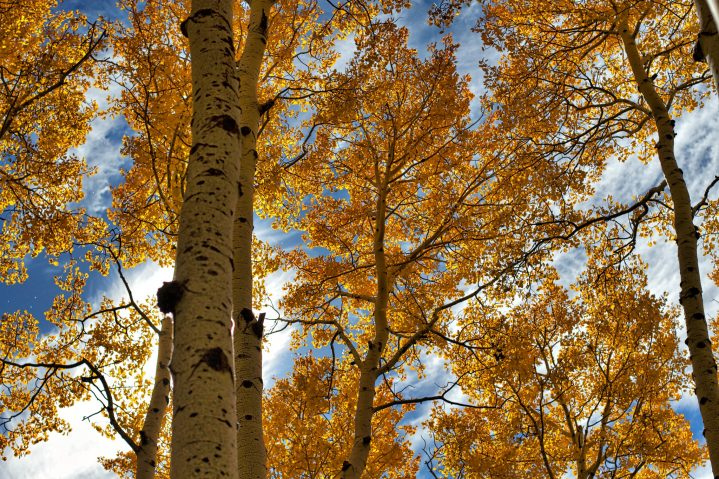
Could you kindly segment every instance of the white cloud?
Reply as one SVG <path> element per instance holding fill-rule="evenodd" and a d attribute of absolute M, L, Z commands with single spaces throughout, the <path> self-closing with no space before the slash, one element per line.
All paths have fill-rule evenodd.
<path fill-rule="evenodd" d="M 116 478 L 115 474 L 107 472 L 95 459 L 100 456 L 112 457 L 117 451 L 127 449 L 126 445 L 120 441 L 107 439 L 101 435 L 83 418 L 98 411 L 98 403 L 84 402 L 63 410 L 60 415 L 72 425 L 72 431 L 66 435 L 51 432 L 48 441 L 30 447 L 31 455 L 20 458 L 10 456 L 6 462 L 0 462 L 0 477 L 10 479 L 38 479 L 42 478 L 63 479 L 93 479 Z"/>
<path fill-rule="evenodd" d="M 281 321 L 272 321 L 273 313 L 268 311 L 268 319 L 265 326 L 265 342 L 263 352 L 263 381 L 265 389 L 272 387 L 275 378 L 283 376 L 292 369 L 292 354 L 290 350 L 291 335 L 294 328 Z M 265 283 L 273 308 L 277 305 L 283 294 L 283 286 L 294 279 L 294 272 L 279 271 L 267 277 Z M 276 313 L 282 315 L 281 310 Z"/>
<path fill-rule="evenodd" d="M 343 71 L 348 65 L 356 51 L 355 37 L 353 33 L 346 38 L 338 40 L 335 45 L 335 49 L 339 56 L 332 67 L 338 71 Z"/>
<path fill-rule="evenodd" d="M 120 179 L 120 168 L 127 162 L 119 155 L 122 141 L 122 134 L 127 131 L 127 125 L 122 115 L 114 118 L 96 118 L 91 123 L 91 130 L 87 135 L 83 144 L 77 148 L 69 151 L 85 159 L 90 167 L 96 167 L 96 174 L 84 180 L 83 187 L 85 198 L 81 203 L 91 215 L 102 215 L 110 202 L 110 187 Z M 86 94 L 88 101 L 96 101 L 101 112 L 108 107 L 110 98 L 119 97 L 121 86 L 112 83 L 107 91 L 92 87 Z"/>
<path fill-rule="evenodd" d="M 152 262 L 148 261 L 130 270 L 124 270 L 123 273 L 130 287 L 133 297 L 136 302 L 140 303 L 148 298 L 156 295 L 157 289 L 161 286 L 163 282 L 172 280 L 173 272 L 172 268 L 163 268 Z M 110 273 L 115 278 L 110 286 L 104 291 L 100 293 L 116 301 L 129 298 L 127 290 L 114 269 Z M 94 299 L 93 303 L 99 302 L 99 297 Z"/>
<path fill-rule="evenodd" d="M 714 479 L 714 476 L 712 472 L 710 463 L 707 461 L 705 464 L 693 470 L 691 477 L 694 479 Z"/>

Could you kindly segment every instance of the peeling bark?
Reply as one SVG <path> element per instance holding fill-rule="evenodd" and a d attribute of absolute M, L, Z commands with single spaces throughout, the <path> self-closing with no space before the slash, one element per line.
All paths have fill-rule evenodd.
<path fill-rule="evenodd" d="M 262 316 L 256 319 L 252 311 L 252 238 L 253 228 L 254 180 L 257 157 L 257 139 L 260 115 L 257 93 L 260 71 L 267 41 L 268 21 L 273 0 L 254 0 L 250 5 L 251 10 L 248 31 L 243 52 L 237 66 L 240 88 L 239 92 L 241 149 L 239 194 L 234 222 L 233 250 L 235 269 L 233 276 L 233 297 L 235 325 L 234 337 L 238 425 L 237 444 L 240 461 L 239 478 L 244 479 L 263 479 L 267 476 L 266 455 L 262 425 Z"/>
<path fill-rule="evenodd" d="M 136 452 L 137 458 L 136 479 L 154 479 L 157 458 L 158 442 L 170 397 L 170 372 L 169 367 L 172 356 L 173 346 L 173 325 L 171 316 L 165 315 L 163 319 L 159 336 L 158 351 L 154 384 L 148 408 L 140 435 L 140 444 Z"/>
<path fill-rule="evenodd" d="M 625 20 L 620 23 L 621 39 L 640 92 L 651 109 L 658 135 L 657 150 L 661 167 L 668 184 L 674 207 L 674 227 L 676 236 L 681 290 L 679 299 L 684 312 L 687 331 L 686 343 L 689 349 L 696 394 L 698 398 L 700 411 L 705 428 L 704 432 L 714 475 L 719 477 L 719 384 L 717 380 L 717 367 L 712 351 L 704 309 L 701 280 L 698 262 L 697 245 L 698 233 L 693 221 L 692 204 L 682 170 L 678 166 L 674 151 L 674 123 L 664 102 L 658 94 L 651 79 L 647 75 L 642 65 L 641 58 L 636 42 Z"/>
<path fill-rule="evenodd" d="M 234 44 L 232 28 L 233 4 L 232 0 L 192 0 L 191 16 L 182 23 L 182 30 L 189 38 L 192 67 L 193 102 L 192 145 L 187 173 L 187 183 L 180 219 L 174 282 L 182 286 L 183 292 L 174 310 L 175 349 L 171 366 L 174 382 L 174 407 L 171 452 L 171 478 L 176 479 L 207 477 L 237 478 L 237 460 L 236 437 L 237 426 L 231 328 L 233 259 L 232 248 L 233 218 L 238 195 L 240 138 L 237 82 L 235 73 Z"/>

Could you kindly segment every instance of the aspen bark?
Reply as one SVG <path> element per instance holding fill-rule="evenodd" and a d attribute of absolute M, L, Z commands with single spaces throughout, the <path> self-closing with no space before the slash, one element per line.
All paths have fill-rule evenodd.
<path fill-rule="evenodd" d="M 184 202 L 181 210 L 174 279 L 158 291 L 158 305 L 163 300 L 165 310 L 174 313 L 175 347 L 171 368 L 174 380 L 172 441 L 171 446 L 171 478 L 176 479 L 205 477 L 237 478 L 237 456 L 236 441 L 237 427 L 232 335 L 232 277 L 233 269 L 232 246 L 233 220 L 238 195 L 240 138 L 237 77 L 235 71 L 232 0 L 192 0 L 191 14 L 181 25 L 182 32 L 189 38 L 192 69 L 193 100 L 192 139 Z"/>
<path fill-rule="evenodd" d="M 704 58 L 708 65 L 712 74 L 717 94 L 719 94 L 719 36 L 717 28 L 717 19 L 714 18 L 708 1 L 715 1 L 713 0 L 694 0 L 696 10 L 699 22 L 700 28 L 698 41 Z"/>
<path fill-rule="evenodd" d="M 154 479 L 157 458 L 158 442 L 169 400 L 170 390 L 170 372 L 169 367 L 172 356 L 173 346 L 173 327 L 171 315 L 164 315 L 159 336 L 158 351 L 154 384 L 148 408 L 140 435 L 140 441 L 139 448 L 136 453 L 137 457 L 136 479 Z"/>
<path fill-rule="evenodd" d="M 237 66 L 240 89 L 239 93 L 241 146 L 240 175 L 240 189 L 234 223 L 233 249 L 235 269 L 233 276 L 233 295 L 235 331 L 234 336 L 238 425 L 237 440 L 239 464 L 239 479 L 263 479 L 267 476 L 266 455 L 262 425 L 262 340 L 263 326 L 261 318 L 256 318 L 252 311 L 252 250 L 254 183 L 257 156 L 257 138 L 260 116 L 257 92 L 260 70 L 267 40 L 268 22 L 273 0 L 254 0 L 250 5 L 250 21 L 243 52 Z"/>
<path fill-rule="evenodd" d="M 377 287 L 377 292 L 375 300 L 374 319 L 375 334 L 373 340 L 369 342 L 365 357 L 360 365 L 360 378 L 354 422 L 354 440 L 352 448 L 347 460 L 343 464 L 341 474 L 342 479 L 359 479 L 366 468 L 371 446 L 372 434 L 372 419 L 374 411 L 375 383 L 378 377 L 380 361 L 389 336 L 387 313 L 391 283 L 384 250 L 385 225 L 387 210 L 386 200 L 387 186 L 383 185 L 380 189 L 376 209 L 374 243 L 375 271 Z M 378 184 L 382 184 L 378 175 Z"/>
<path fill-rule="evenodd" d="M 634 38 L 625 20 L 620 25 L 620 33 L 625 51 L 640 92 L 650 108 L 657 128 L 658 141 L 656 146 L 661 167 L 668 184 L 674 207 L 674 227 L 676 236 L 681 290 L 679 299 L 684 313 L 687 332 L 686 343 L 689 349 L 695 389 L 704 426 L 704 433 L 714 476 L 719 478 L 719 385 L 717 379 L 717 367 L 712 351 L 703 304 L 703 297 L 697 250 L 698 231 L 693 222 L 692 204 L 682 170 L 678 166 L 674 151 L 674 124 L 665 105 L 643 67 L 640 54 Z"/>

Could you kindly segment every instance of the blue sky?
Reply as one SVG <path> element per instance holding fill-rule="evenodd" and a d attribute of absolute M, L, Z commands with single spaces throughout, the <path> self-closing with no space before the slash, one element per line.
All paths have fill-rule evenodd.
<path fill-rule="evenodd" d="M 115 449 L 125 447 L 120 442 L 104 439 L 81 418 L 97 409 L 96 404 L 79 404 L 65 412 L 73 427 L 73 432 L 66 436 L 51 434 L 49 441 L 32 447 L 32 455 L 24 458 L 11 458 L 0 465 L 0 476 L 15 479 L 47 477 L 56 479 L 112 477 L 95 461 L 98 455 L 112 456 Z M 684 116 L 677 122 L 678 134 L 676 141 L 677 154 L 694 198 L 703 192 L 707 182 L 719 171 L 719 103 L 715 98 L 703 109 Z M 84 204 L 92 210 L 100 211 L 108 204 L 110 187 L 120 181 L 119 168 L 128 161 L 120 156 L 121 138 L 129 130 L 121 118 L 96 119 L 86 142 L 77 152 L 100 170 L 85 186 L 88 196 Z M 52 266 L 41 256 L 28 262 L 30 277 L 23 285 L 0 286 L 0 313 L 26 308 L 40 317 L 57 293 L 51 278 L 62 270 Z M 613 195 L 617 200 L 628 200 L 655 185 L 661 172 L 655 163 L 644 165 L 632 159 L 610 165 L 597 188 L 599 196 Z M 642 243 L 638 249 L 649 266 L 650 289 L 657 294 L 665 294 L 676 304 L 679 282 L 674 263 L 677 254 L 672 243 L 661 243 L 652 248 Z M 482 88 L 476 64 L 484 53 L 476 36 L 469 31 L 477 14 L 475 6 L 466 10 L 453 27 L 455 38 L 462 44 L 458 56 L 460 72 L 473 75 L 472 89 L 479 93 Z M 413 2 L 413 8 L 399 15 L 399 23 L 411 29 L 410 44 L 420 52 L 425 52 L 427 42 L 439 40 L 438 30 L 426 24 L 426 13 L 431 1 Z M 270 385 L 273 377 L 285 374 L 291 367 L 291 355 L 288 351 L 289 333 L 271 335 L 265 362 L 265 384 Z M 146 263 L 127 274 L 137 297 L 152 295 L 159 284 L 170 279 L 171 271 Z M 92 19 L 100 15 L 114 20 L 120 17 L 114 0 L 68 0 L 63 7 L 81 9 Z M 89 298 L 96 301 L 103 293 L 118 299 L 124 292 L 115 274 L 105 278 L 94 277 L 88 290 Z M 676 404 L 676 408 L 690 419 L 695 437 L 701 438 L 701 429 L 694 397 L 687 396 Z M 715 316 L 718 308 L 719 290 L 708 280 L 704 280 L 705 302 L 710 316 Z M 258 235 L 274 242 L 294 242 L 297 238 L 287 238 L 269 228 L 269 222 L 259 221 L 256 227 Z M 269 278 L 268 290 L 274 293 L 274 300 L 279 299 L 282 284 L 291 279 L 291 273 L 280 272 Z M 558 258 L 557 263 L 562 270 L 571 274 L 581 267 L 572 257 Z M 352 53 L 353 43 L 348 41 L 341 44 L 345 58 Z M 102 104 L 107 93 L 93 91 L 89 94 Z M 426 409 L 420 408 L 408 421 L 417 420 Z M 709 477 L 708 470 L 697 471 L 697 478 Z M 704 260 L 703 272 L 709 271 L 709 264 Z"/>

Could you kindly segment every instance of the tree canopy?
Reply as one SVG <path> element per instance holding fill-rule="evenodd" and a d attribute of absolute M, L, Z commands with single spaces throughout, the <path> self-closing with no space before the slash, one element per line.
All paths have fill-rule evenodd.
<path fill-rule="evenodd" d="M 708 466 L 719 476 L 719 387 L 711 337 L 716 308 L 710 300 L 717 276 L 717 151 L 716 27 L 706 2 L 451 1 L 350 0 L 337 2 L 268 0 L 120 1 L 104 19 L 82 2 L 0 0 L 0 291 L 8 295 L 0 321 L 0 441 L 4 460 L 32 453 L 33 445 L 72 429 L 62 409 L 90 406 L 87 418 L 98 432 L 123 444 L 100 459 L 101 466 L 120 477 L 343 478 L 685 478 Z M 99 118 L 115 118 L 124 128 L 112 168 L 121 173 L 101 211 L 85 208 L 95 170 L 77 151 Z M 30 287 L 46 263 L 59 272 L 51 289 L 35 292 L 51 304 L 41 317 L 14 291 Z M 162 268 L 174 268 L 173 279 L 138 289 L 135 272 Z M 105 109 L 89 99 L 97 92 L 108 97 Z M 701 130 L 708 140 L 681 143 Z"/>

